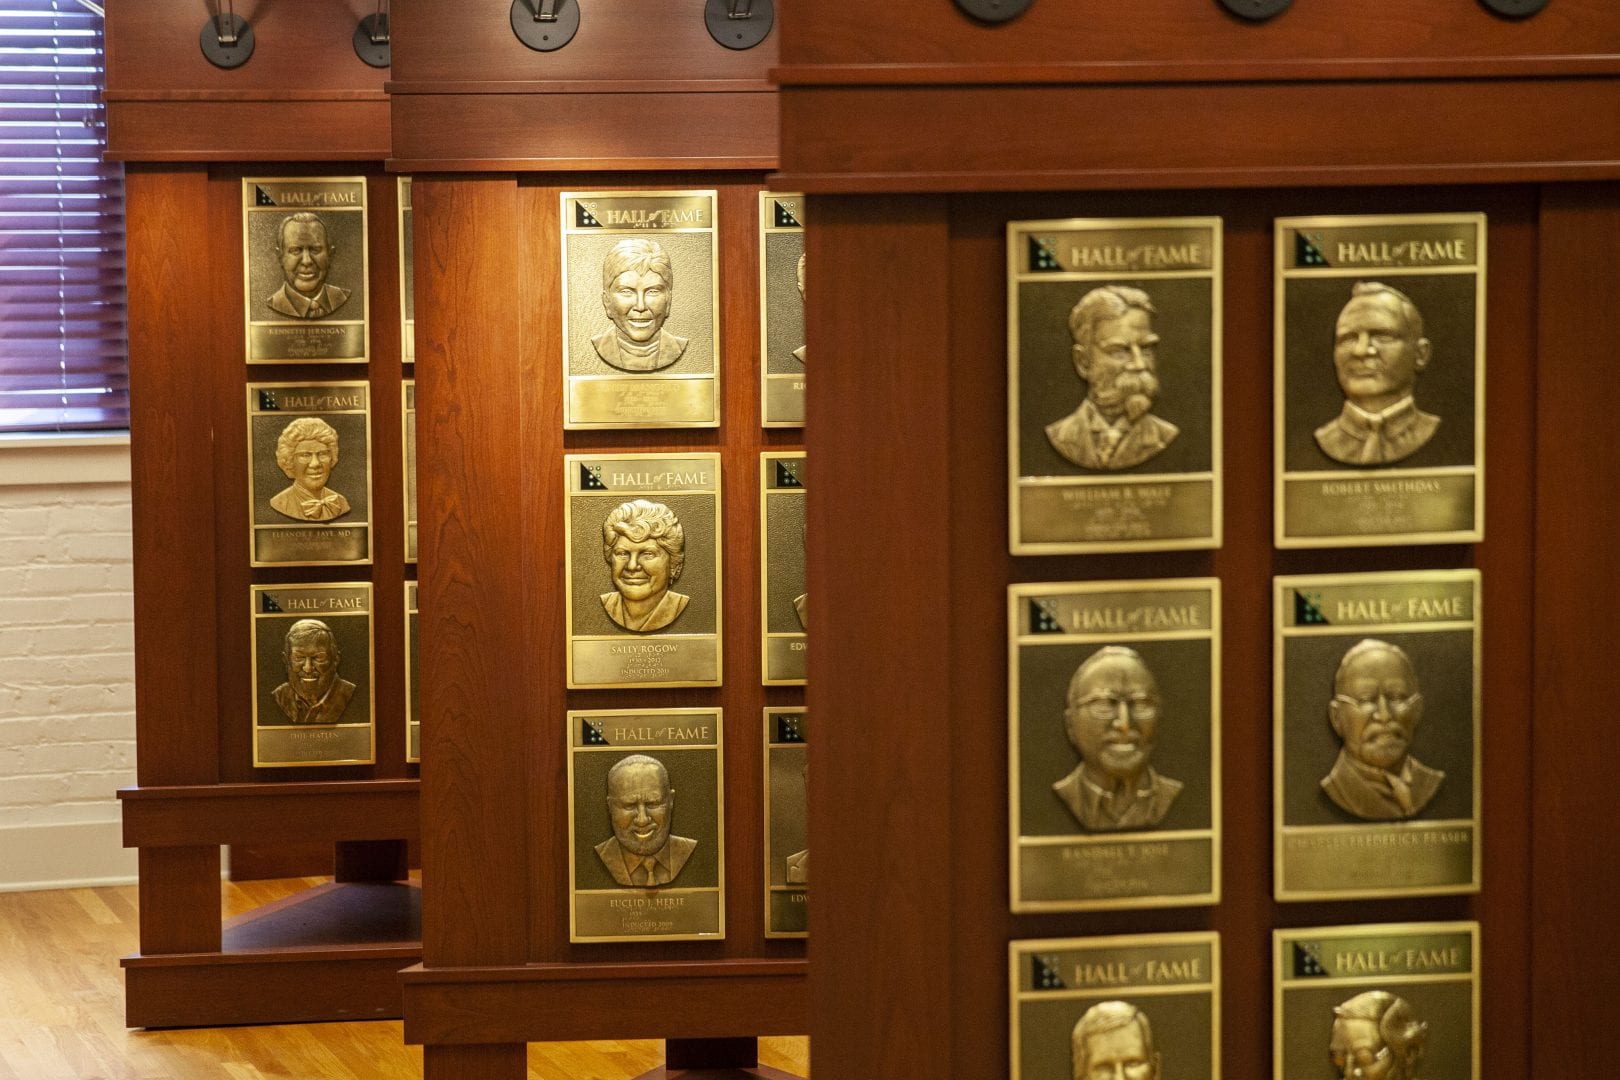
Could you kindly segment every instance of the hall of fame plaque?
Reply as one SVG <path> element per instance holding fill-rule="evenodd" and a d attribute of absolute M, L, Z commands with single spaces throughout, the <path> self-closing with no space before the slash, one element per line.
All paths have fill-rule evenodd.
<path fill-rule="evenodd" d="M 568 750 L 570 937 L 571 942 L 711 940 L 725 937 L 722 713 L 716 708 L 568 711 Z"/>
<path fill-rule="evenodd" d="M 1195 932 L 1010 942 L 1010 1080 L 1113 1080 L 1117 1078 L 1215 1080 L 1220 1078 L 1220 945 L 1216 932 Z"/>
<path fill-rule="evenodd" d="M 1480 573 L 1467 569 L 1278 577 L 1275 581 L 1274 700 L 1274 889 L 1278 900 L 1326 900 L 1475 892 L 1481 887 L 1481 708 Z"/>
<path fill-rule="evenodd" d="M 1341 1080 L 1345 1077 L 1398 1080 L 1480 1080 L 1480 924 L 1473 922 L 1341 926 L 1274 931 L 1273 1000 L 1274 1080 Z"/>
<path fill-rule="evenodd" d="M 397 178 L 398 220 L 398 252 L 400 272 L 401 332 L 401 363 L 414 364 L 415 356 L 414 265 L 414 243 L 412 197 L 412 177 L 402 176 Z"/>
<path fill-rule="evenodd" d="M 564 429 L 716 427 L 720 424 L 719 301 L 715 190 L 563 192 L 561 198 L 562 218 Z"/>
<path fill-rule="evenodd" d="M 567 682 L 568 688 L 720 685 L 722 673 L 720 454 L 719 453 L 564 455 L 566 499 Z"/>
<path fill-rule="evenodd" d="M 1221 545 L 1221 429 L 1222 223 L 1219 217 L 1018 221 L 1008 223 L 1008 404 L 1010 549 L 1015 554 L 1053 554 L 1212 548 Z"/>
<path fill-rule="evenodd" d="M 360 177 L 249 178 L 242 180 L 245 331 L 246 358 L 249 363 L 366 363 L 369 355 L 369 319 L 366 178 Z"/>
<path fill-rule="evenodd" d="M 1220 583 L 1214 578 L 1176 580 L 1016 584 L 1009 587 L 1009 750 L 1010 898 L 1014 913 L 1213 904 L 1220 897 Z"/>
<path fill-rule="evenodd" d="M 406 761 L 415 763 L 421 760 L 421 718 L 419 684 L 418 581 L 406 581 L 404 585 L 405 595 L 405 621 L 406 625 L 405 646 L 406 710 L 407 742 Z"/>
<path fill-rule="evenodd" d="M 369 764 L 375 762 L 373 683 L 372 588 L 369 583 L 258 585 L 251 586 L 253 763 L 256 768 Z"/>
<path fill-rule="evenodd" d="M 418 557 L 418 501 L 416 389 L 415 379 L 407 379 L 402 382 L 402 415 L 403 431 L 402 435 L 405 526 L 405 561 L 415 563 Z"/>
<path fill-rule="evenodd" d="M 1287 218 L 1275 221 L 1275 543 L 1280 548 L 1361 546 L 1469 542 L 1483 540 L 1484 504 L 1486 218 L 1477 212 L 1461 214 Z"/>
<path fill-rule="evenodd" d="M 767 685 L 805 685 L 807 672 L 807 601 L 805 555 L 806 460 L 803 451 L 785 452 L 764 451 L 760 456 L 761 498 L 761 578 L 763 682 Z"/>
<path fill-rule="evenodd" d="M 806 364 L 804 284 L 805 250 L 804 238 L 805 195 L 760 192 L 760 235 L 762 427 L 803 427 L 805 410 Z"/>
<path fill-rule="evenodd" d="M 801 707 L 781 708 L 764 708 L 765 905 L 767 938 L 802 938 L 808 935 L 807 893 L 809 888 L 807 711 Z"/>
<path fill-rule="evenodd" d="M 370 493 L 372 481 L 368 384 L 356 381 L 318 384 L 250 383 L 247 387 L 249 486 L 250 559 L 253 566 L 313 566 L 372 562 Z"/>

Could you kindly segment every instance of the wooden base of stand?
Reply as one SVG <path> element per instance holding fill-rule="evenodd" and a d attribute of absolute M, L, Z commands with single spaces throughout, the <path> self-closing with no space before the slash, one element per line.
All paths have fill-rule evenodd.
<path fill-rule="evenodd" d="M 666 1066 L 661 1066 L 635 1079 L 640 1080 L 803 1080 L 793 1074 L 765 1066 L 759 1066 L 743 1069 L 671 1069 Z"/>
<path fill-rule="evenodd" d="M 126 1024 L 132 1027 L 155 1028 L 399 1018 L 403 1012 L 398 970 L 420 960 L 420 889 L 410 884 L 333 883 L 306 890 L 226 922 L 220 952 L 135 955 L 121 960 L 126 974 Z"/>
<path fill-rule="evenodd" d="M 723 1038 L 719 1039 L 671 1039 L 666 1042 L 666 1064 L 640 1076 L 636 1080 L 801 1080 L 791 1074 L 758 1064 L 758 1038 Z"/>

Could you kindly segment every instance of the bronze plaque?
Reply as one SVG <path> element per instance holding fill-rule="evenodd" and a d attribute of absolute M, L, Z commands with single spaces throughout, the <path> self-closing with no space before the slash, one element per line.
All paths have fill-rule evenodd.
<path fill-rule="evenodd" d="M 404 586 L 405 592 L 406 649 L 405 656 L 407 742 L 406 762 L 419 762 L 421 758 L 421 721 L 418 662 L 419 655 L 418 618 L 418 582 L 406 581 Z"/>
<path fill-rule="evenodd" d="M 254 585 L 251 589 L 254 767 L 281 767 L 368 764 L 375 762 L 373 682 L 372 588 L 369 583 Z"/>
<path fill-rule="evenodd" d="M 807 596 L 805 566 L 806 461 L 804 452 L 761 452 L 761 577 L 763 682 L 767 685 L 805 685 L 807 674 Z"/>
<path fill-rule="evenodd" d="M 1010 893 L 1013 912 L 1041 912 L 1213 904 L 1220 899 L 1220 774 L 1220 582 L 1212 578 L 1182 580 L 1017 584 L 1009 587 L 1010 653 L 1009 705 Z"/>
<path fill-rule="evenodd" d="M 1470 542 L 1483 539 L 1486 220 L 1482 213 L 1277 219 L 1275 325 L 1275 543 L 1282 548 Z"/>
<path fill-rule="evenodd" d="M 1221 541 L 1221 219 L 1220 218 L 1078 219 L 1009 222 L 1008 236 L 1010 545 L 1014 555 L 1217 548 Z"/>
<path fill-rule="evenodd" d="M 720 455 L 716 453 L 565 455 L 567 559 L 567 684 L 569 688 L 720 685 L 722 670 Z"/>
<path fill-rule="evenodd" d="M 1479 572 L 1475 569 L 1281 577 L 1275 579 L 1274 706 L 1275 893 L 1278 900 L 1323 900 L 1475 892 L 1481 887 L 1481 823 Z"/>
<path fill-rule="evenodd" d="M 398 218 L 398 244 L 399 252 L 402 326 L 401 341 L 401 358 L 403 363 L 414 363 L 415 357 L 413 233 L 412 196 L 412 177 L 402 176 L 397 178 Z"/>
<path fill-rule="evenodd" d="M 417 470 L 417 452 L 416 391 L 414 379 L 406 379 L 402 384 L 403 449 L 404 461 L 405 558 L 407 562 L 416 562 L 418 557 Z"/>
<path fill-rule="evenodd" d="M 245 330 L 248 363 L 366 363 L 369 355 L 366 180 L 362 177 L 249 178 L 242 180 Z"/>
<path fill-rule="evenodd" d="M 1480 1080 L 1479 924 L 1475 922 L 1344 926 L 1274 931 L 1274 1080 Z"/>
<path fill-rule="evenodd" d="M 719 426 L 719 314 L 715 190 L 563 192 L 562 197 L 563 324 L 565 393 L 564 427 L 571 430 Z"/>
<path fill-rule="evenodd" d="M 804 708 L 764 708 L 765 767 L 764 771 L 765 843 L 765 902 L 767 938 L 802 938 L 808 935 L 807 898 L 809 880 L 807 714 Z"/>
<path fill-rule="evenodd" d="M 762 424 L 765 428 L 800 427 L 804 424 L 806 361 L 804 292 L 805 250 L 804 238 L 805 195 L 760 192 L 760 236 Z"/>
<path fill-rule="evenodd" d="M 722 710 L 712 708 L 568 711 L 569 749 L 568 781 L 570 824 L 569 872 L 571 885 L 570 940 L 576 942 L 719 939 L 725 936 Z"/>
<path fill-rule="evenodd" d="M 1010 942 L 1010 1080 L 1220 1080 L 1220 954 L 1218 933 L 1198 932 Z"/>
<path fill-rule="evenodd" d="M 316 384 L 249 384 L 247 388 L 251 566 L 313 566 L 372 562 L 369 389 L 365 381 Z"/>

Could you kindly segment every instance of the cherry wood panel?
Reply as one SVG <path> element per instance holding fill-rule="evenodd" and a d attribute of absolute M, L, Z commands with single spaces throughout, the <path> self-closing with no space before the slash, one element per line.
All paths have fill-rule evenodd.
<path fill-rule="evenodd" d="M 321 955 L 303 955 L 287 950 L 250 954 L 212 953 L 162 964 L 145 964 L 145 956 L 125 959 L 126 1025 L 140 1028 L 203 1027 L 274 1023 L 279 1024 L 398 1018 L 402 1006 L 397 971 L 421 955 L 416 948 L 350 946 Z"/>
<path fill-rule="evenodd" d="M 221 4 L 182 0 L 107 4 L 106 43 L 109 158 L 128 161 L 381 160 L 388 152 L 388 103 L 382 88 L 389 72 L 364 65 L 353 49 L 352 36 L 360 19 L 377 11 L 371 0 L 292 4 L 261 1 L 236 5 L 236 13 L 247 19 L 255 34 L 255 50 L 247 63 L 230 71 L 213 66 L 200 51 L 199 32 Z"/>
<path fill-rule="evenodd" d="M 423 515 L 421 643 L 426 717 L 424 787 L 425 970 L 406 979 L 407 1038 L 479 1044 L 606 1036 L 636 1026 L 621 1006 L 626 996 L 659 996 L 660 1007 L 641 1010 L 651 1034 L 672 1037 L 737 1037 L 805 1028 L 803 942 L 764 940 L 761 709 L 803 701 L 802 690 L 760 686 L 758 452 L 795 447 L 798 433 L 759 427 L 757 173 L 597 172 L 543 176 L 424 174 L 416 177 L 420 456 Z M 563 190 L 717 189 L 720 245 L 722 424 L 717 430 L 563 432 L 560 197 Z M 721 453 L 725 686 L 670 690 L 565 690 L 563 453 L 637 451 L 711 450 Z M 569 944 L 567 745 L 564 712 L 570 708 L 652 708 L 715 705 L 725 712 L 726 937 L 721 941 Z M 685 985 L 671 979 L 702 965 Z"/>
<path fill-rule="evenodd" d="M 1608 184 L 1550 189 L 1543 198 L 1543 242 L 1537 287 L 1542 303 L 1538 337 L 1541 378 L 1537 382 L 1538 437 L 1535 458 L 1538 516 L 1535 544 L 1535 712 L 1526 720 L 1534 726 L 1534 839 L 1531 850 L 1535 890 L 1531 939 L 1538 960 L 1529 1003 L 1536 1030 L 1530 1076 L 1599 1075 L 1613 1067 L 1594 1032 L 1609 1031 L 1620 1008 L 1613 972 L 1620 966 L 1620 934 L 1612 898 L 1620 893 L 1620 818 L 1613 799 L 1614 777 L 1620 773 L 1620 746 L 1610 732 L 1615 700 L 1619 699 L 1620 579 L 1614 568 L 1620 553 L 1620 507 L 1613 464 L 1620 459 L 1620 384 L 1612 361 L 1620 351 L 1620 328 L 1611 317 L 1614 281 L 1620 276 L 1620 186 Z"/>
<path fill-rule="evenodd" d="M 218 661 L 218 636 L 198 632 L 197 619 L 216 608 L 215 550 L 198 531 L 215 513 L 215 495 L 197 455 L 177 453 L 179 447 L 205 445 L 214 428 L 210 407 L 214 370 L 211 364 L 194 369 L 196 308 L 189 291 L 174 287 L 178 268 L 188 268 L 202 282 L 210 276 L 209 247 L 176 223 L 195 222 L 206 203 L 207 175 L 199 166 L 157 171 L 135 166 L 126 171 L 126 246 L 130 357 L 133 580 L 137 603 L 135 636 L 137 777 L 141 784 L 205 784 L 218 780 L 217 731 L 211 722 Z M 175 573 L 174 553 L 185 553 L 185 573 Z M 177 657 L 185 657 L 186 676 L 177 678 Z M 186 513 L 177 512 L 176 499 L 184 492 Z"/>
<path fill-rule="evenodd" d="M 761 80 L 776 61 L 781 22 L 779 2 L 778 29 L 752 50 L 730 50 L 716 43 L 705 28 L 703 3 L 660 0 L 583 0 L 578 32 L 570 44 L 546 54 L 531 50 L 517 39 L 510 25 L 511 0 L 393 0 L 394 31 L 393 78 L 402 84 L 453 83 L 471 79 L 533 83 L 578 80 L 611 82 L 669 78 Z"/>
<path fill-rule="evenodd" d="M 213 66 L 200 51 L 199 34 L 212 13 L 227 6 L 215 0 L 142 0 L 138 3 L 114 3 L 106 5 L 106 54 L 108 89 L 114 93 L 191 91 L 230 92 L 247 86 L 288 95 L 332 95 L 359 89 L 381 90 L 389 72 L 365 65 L 354 52 L 351 39 L 360 19 L 377 11 L 376 0 L 326 0 L 320 3 L 289 3 L 284 0 L 238 0 L 230 6 L 252 26 L 257 44 L 249 62 L 230 71 Z"/>
<path fill-rule="evenodd" d="M 1555 0 L 1541 15 L 1521 21 L 1498 19 L 1476 0 L 1403 0 L 1399 3 L 1368 3 L 1363 0 L 1300 0 L 1279 18 L 1256 24 L 1233 16 L 1214 0 L 1139 0 L 1121 5 L 1035 0 L 1023 17 L 994 28 L 975 22 L 947 0 L 898 0 L 861 6 L 859 17 L 840 16 L 806 0 L 778 0 L 782 33 L 781 60 L 786 65 L 884 65 L 945 63 L 1008 64 L 1059 61 L 1176 61 L 1196 64 L 1211 57 L 1241 57 L 1256 60 L 1423 60 L 1456 56 L 1493 57 L 1612 55 L 1620 48 L 1620 12 L 1607 0 Z"/>
<path fill-rule="evenodd" d="M 388 167 L 402 171 L 575 171 L 587 169 L 769 169 L 776 165 L 777 145 L 776 93 L 765 86 L 742 90 L 728 88 L 702 92 L 667 92 L 395 93 L 392 106 L 394 148 Z"/>
<path fill-rule="evenodd" d="M 1587 179 L 1620 174 L 1620 80 L 1595 77 L 1531 80 L 1477 78 L 1432 81 L 1330 82 L 1009 86 L 787 86 L 782 90 L 781 186 L 816 192 L 1036 190 L 1457 182 Z"/>
<path fill-rule="evenodd" d="M 523 438 L 525 397 L 534 385 L 519 370 L 521 343 L 512 289 L 520 287 L 518 193 L 511 177 L 469 179 L 423 176 L 413 183 L 417 296 L 419 530 L 421 534 L 419 644 L 423 670 L 434 675 L 422 680 L 424 787 L 424 956 L 430 965 L 521 963 L 528 958 L 526 877 L 528 763 L 520 752 L 525 732 L 548 719 L 535 702 L 530 622 L 541 585 L 529 571 L 538 500 L 518 478 L 532 475 Z"/>
<path fill-rule="evenodd" d="M 1532 603 L 1532 541 L 1535 324 L 1536 209 L 1533 189 L 1470 187 L 1443 191 L 1381 189 L 812 198 L 809 339 L 832 373 L 812 382 L 807 443 L 821 479 L 811 488 L 811 589 L 836 593 L 811 669 L 810 707 L 816 714 L 882 716 L 881 738 L 859 725 L 825 727 L 813 747 L 812 831 L 822 875 L 813 914 L 812 1029 L 819 1076 L 866 1080 L 923 1057 L 956 1078 L 1003 1074 L 1007 1063 L 1006 1013 L 1006 942 L 1020 938 L 1213 929 L 1223 934 L 1224 1075 L 1270 1075 L 1270 928 L 1335 923 L 1480 918 L 1486 943 L 1485 1078 L 1515 1080 L 1526 1075 L 1529 1035 L 1521 1019 L 1530 975 L 1529 788 L 1531 639 L 1520 630 Z M 1005 222 L 1020 218 L 1218 214 L 1225 218 L 1225 544 L 1217 552 L 1015 559 L 1006 553 Z M 1490 406 L 1487 429 L 1488 535 L 1482 545 L 1277 553 L 1271 546 L 1272 217 L 1283 214 L 1445 211 L 1485 210 L 1491 219 Z M 1223 901 L 1212 908 L 1011 916 L 1007 899 L 1007 701 L 1005 585 L 1018 581 L 1175 577 L 1212 574 L 1223 580 Z M 1278 573 L 1474 566 L 1485 573 L 1485 892 L 1477 897 L 1279 905 L 1271 899 L 1271 577 Z M 906 521 L 906 536 L 932 553 L 926 589 L 894 562 L 894 537 L 877 522 Z M 894 303 L 896 267 L 906 267 L 904 304 Z"/>
<path fill-rule="evenodd" d="M 126 986 L 131 1023 L 164 1025 L 331 1018 L 369 999 L 386 1015 L 398 1015 L 400 992 L 390 973 L 421 954 L 414 944 L 394 944 L 391 956 L 356 955 L 354 969 L 335 945 L 320 961 L 321 995 L 289 992 L 299 978 L 265 964 L 215 971 L 234 948 L 219 915 L 220 847 L 229 843 L 325 840 L 348 879 L 396 878 L 404 842 L 418 833 L 416 769 L 404 761 L 403 481 L 394 181 L 376 169 L 326 164 L 132 165 L 127 174 L 136 646 L 138 787 L 123 791 L 126 843 L 140 849 L 142 942 Z M 300 366 L 249 370 L 243 356 L 241 177 L 256 174 L 357 172 L 370 173 L 372 362 L 368 367 Z M 373 567 L 248 568 L 246 384 L 250 381 L 369 379 L 372 388 Z M 254 583 L 367 580 L 374 584 L 375 687 L 378 763 L 373 766 L 256 770 L 252 767 L 250 585 Z M 327 922 L 363 933 L 364 911 L 333 912 Z M 189 956 L 160 975 L 134 973 L 158 956 Z M 286 940 L 297 940 L 312 913 L 290 912 Z M 262 943 L 276 942 L 266 923 L 256 931 Z"/>

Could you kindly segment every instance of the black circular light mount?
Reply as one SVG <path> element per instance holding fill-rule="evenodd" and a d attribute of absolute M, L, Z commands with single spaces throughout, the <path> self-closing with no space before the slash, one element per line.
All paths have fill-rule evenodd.
<path fill-rule="evenodd" d="M 1034 0 L 955 0 L 958 7 L 976 20 L 988 24 L 1000 24 L 1012 21 L 1026 12 L 1032 4 Z"/>
<path fill-rule="evenodd" d="M 733 50 L 745 50 L 757 46 L 767 38 L 774 24 L 774 0 L 706 0 L 704 18 L 709 34 L 719 44 Z"/>
<path fill-rule="evenodd" d="M 1550 0 L 1482 0 L 1486 7 L 1496 14 L 1506 18 L 1515 19 L 1527 18 L 1541 12 L 1548 4 Z"/>
<path fill-rule="evenodd" d="M 375 68 L 391 67 L 390 18 L 388 14 L 380 12 L 360 19 L 353 37 L 353 44 L 356 54 L 364 63 Z"/>
<path fill-rule="evenodd" d="M 201 50 L 208 61 L 218 67 L 225 69 L 233 69 L 241 66 L 249 60 L 254 50 L 255 40 L 253 31 L 246 19 L 230 11 L 216 16 L 210 16 L 200 31 L 199 40 Z"/>
<path fill-rule="evenodd" d="M 579 27 L 580 13 L 577 0 L 513 0 L 510 19 L 513 31 L 520 41 L 529 48 L 538 51 L 553 51 L 567 45 L 574 37 Z"/>
<path fill-rule="evenodd" d="M 1221 5 L 1235 15 L 1246 20 L 1258 22 L 1271 19 L 1279 15 L 1291 6 L 1293 0 L 1220 0 Z"/>

